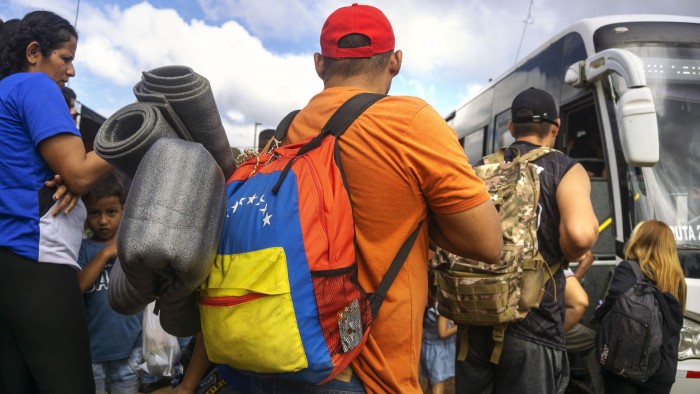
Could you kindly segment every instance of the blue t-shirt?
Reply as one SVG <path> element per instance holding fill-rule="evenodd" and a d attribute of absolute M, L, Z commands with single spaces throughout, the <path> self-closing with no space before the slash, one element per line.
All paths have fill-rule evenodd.
<path fill-rule="evenodd" d="M 130 315 L 123 315 L 113 310 L 109 303 L 108 296 L 109 279 L 114 262 L 112 259 L 105 266 L 96 282 L 84 295 L 91 349 L 92 359 L 94 363 L 118 360 L 127 358 L 133 349 L 142 346 L 141 337 L 143 312 Z M 78 263 L 82 269 L 93 259 L 95 255 L 108 244 L 90 239 L 84 239 L 80 249 Z"/>
<path fill-rule="evenodd" d="M 43 72 L 17 73 L 0 80 L 0 175 L 0 245 L 23 257 L 36 261 L 71 265 L 77 268 L 76 261 L 82 235 L 82 227 L 87 214 L 82 202 L 69 214 L 52 217 L 49 212 L 54 204 L 52 198 L 53 192 L 45 187 L 44 183 L 54 175 L 40 154 L 38 147 L 41 142 L 58 134 L 67 133 L 80 136 L 58 85 Z"/>

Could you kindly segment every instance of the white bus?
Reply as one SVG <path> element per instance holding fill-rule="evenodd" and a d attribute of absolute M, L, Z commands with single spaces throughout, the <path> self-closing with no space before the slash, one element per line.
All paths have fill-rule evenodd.
<path fill-rule="evenodd" d="M 482 157 L 513 141 L 507 127 L 511 115 L 510 104 L 516 94 L 529 87 L 541 88 L 551 93 L 559 105 L 562 124 L 555 148 L 578 158 L 591 175 L 592 198 L 600 226 L 599 239 L 593 250 L 597 260 L 584 278 L 583 285 L 589 294 L 590 306 L 582 321 L 592 320 L 593 309 L 604 296 L 615 266 L 622 256 L 622 248 L 637 222 L 654 218 L 669 224 L 674 231 L 688 286 L 687 307 L 679 355 L 679 368 L 673 393 L 700 393 L 700 218 L 700 18 L 650 15 L 619 15 L 582 20 L 561 32 L 491 83 L 477 96 L 450 113 L 446 119 L 456 132 L 472 164 Z"/>

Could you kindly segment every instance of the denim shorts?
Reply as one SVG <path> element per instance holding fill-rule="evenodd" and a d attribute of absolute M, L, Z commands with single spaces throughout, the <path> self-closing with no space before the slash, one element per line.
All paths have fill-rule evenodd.
<path fill-rule="evenodd" d="M 107 388 L 111 394 L 132 394 L 138 392 L 140 373 L 138 368 L 143 362 L 142 348 L 139 347 L 132 350 L 131 354 L 126 358 L 118 360 L 95 363 L 91 364 L 96 388 L 96 393 L 103 393 Z"/>

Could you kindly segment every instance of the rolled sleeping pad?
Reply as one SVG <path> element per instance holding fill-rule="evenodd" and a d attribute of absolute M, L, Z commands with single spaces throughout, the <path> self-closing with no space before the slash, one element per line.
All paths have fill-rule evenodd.
<path fill-rule="evenodd" d="M 96 154 L 120 170 L 129 177 L 133 179 L 139 164 L 141 160 L 153 143 L 160 138 L 165 137 L 174 138 L 178 137 L 161 112 L 154 105 L 143 103 L 132 103 L 120 109 L 106 120 L 99 129 L 95 138 L 94 147 Z"/>
<path fill-rule="evenodd" d="M 224 178 L 220 168 L 209 153 L 199 143 L 167 138 L 163 138 L 155 142 L 143 158 L 133 180 L 118 233 L 118 254 L 124 273 L 137 290 L 149 293 L 153 287 L 148 283 L 144 283 L 143 273 L 152 270 L 158 277 L 157 297 L 166 303 L 178 301 L 192 293 L 208 275 L 217 250 L 225 211 L 226 199 Z"/>
<path fill-rule="evenodd" d="M 172 335 L 179 336 L 191 336 L 196 334 L 201 331 L 201 320 L 197 296 L 197 292 L 193 292 L 181 299 L 176 301 L 168 301 L 160 299 L 158 304 L 160 308 L 159 316 L 161 325 L 165 331 Z"/>
<path fill-rule="evenodd" d="M 142 73 L 142 79 L 132 89 L 139 102 L 148 102 L 158 105 L 182 139 L 195 141 L 201 143 L 210 153 L 223 171 L 225 179 L 229 178 L 236 166 L 212 91 L 208 80 L 195 72 L 190 67 L 173 65 L 158 68 Z M 184 126 L 185 130 L 178 130 Z"/>
<path fill-rule="evenodd" d="M 142 310 L 151 302 L 155 300 L 155 296 L 149 296 L 144 294 L 135 288 L 127 279 L 122 269 L 119 259 L 117 258 L 112 268 L 110 276 L 110 282 L 108 290 L 108 299 L 111 306 L 116 312 L 126 315 L 130 315 L 138 312 Z"/>

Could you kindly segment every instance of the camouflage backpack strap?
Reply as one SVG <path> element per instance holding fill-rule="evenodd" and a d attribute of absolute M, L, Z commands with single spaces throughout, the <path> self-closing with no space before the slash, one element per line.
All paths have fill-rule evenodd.
<path fill-rule="evenodd" d="M 536 160 L 550 153 L 557 152 L 559 151 L 557 149 L 542 146 L 532 150 L 523 155 L 519 157 L 519 160 L 526 162 L 531 162 Z M 516 156 L 515 161 L 519 156 Z"/>
<path fill-rule="evenodd" d="M 492 164 L 505 162 L 505 153 L 508 149 L 514 151 L 513 157 L 516 158 L 520 157 L 520 151 L 517 147 L 510 146 L 506 147 L 501 147 L 498 151 L 486 156 L 482 158 L 483 164 Z"/>

